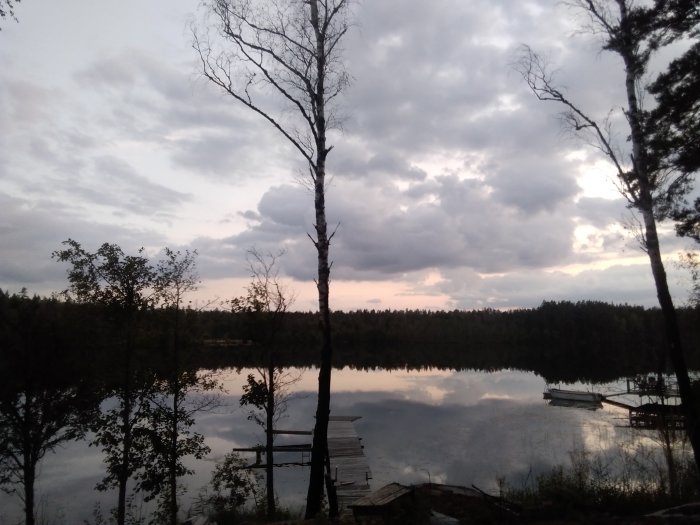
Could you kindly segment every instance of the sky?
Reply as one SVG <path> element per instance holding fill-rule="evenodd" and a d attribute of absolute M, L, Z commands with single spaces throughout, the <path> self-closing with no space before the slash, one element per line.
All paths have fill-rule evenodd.
<path fill-rule="evenodd" d="M 610 111 L 621 149 L 627 146 L 619 109 L 624 103 L 622 62 L 601 50 L 596 36 L 580 32 L 581 15 L 556 0 L 361 0 L 352 5 L 352 28 L 343 42 L 343 61 L 352 81 L 337 103 L 343 127 L 329 134 L 332 149 L 328 161 L 327 213 L 330 227 L 337 230 L 332 242 L 331 309 L 531 309 L 546 300 L 593 300 L 654 306 L 657 302 L 648 261 L 637 245 L 625 199 L 615 190 L 613 170 L 598 151 L 562 130 L 556 105 L 537 101 L 512 66 L 525 42 L 547 57 L 566 93 L 591 115 L 603 119 Z M 142 247 L 156 260 L 161 249 L 198 250 L 197 267 L 201 282 L 192 302 L 198 306 L 213 305 L 242 294 L 249 279 L 248 250 L 284 254 L 280 259 L 280 278 L 295 297 L 294 310 L 316 310 L 315 250 L 307 235 L 313 231 L 313 195 L 302 181 L 306 169 L 299 156 L 280 133 L 204 79 L 192 43 L 192 26 L 206 32 L 204 12 L 198 0 L 162 0 L 109 2 L 25 0 L 14 9 L 19 22 L 0 20 L 0 290 L 47 295 L 67 288 L 66 266 L 50 258 L 68 237 L 95 251 L 103 242 L 116 243 L 130 254 Z M 689 246 L 666 225 L 661 240 L 676 304 L 687 300 L 688 275 L 676 267 L 679 251 Z"/>

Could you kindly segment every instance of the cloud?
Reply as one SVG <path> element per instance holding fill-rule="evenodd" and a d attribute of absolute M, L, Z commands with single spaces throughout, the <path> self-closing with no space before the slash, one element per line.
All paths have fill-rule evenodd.
<path fill-rule="evenodd" d="M 560 130 L 556 105 L 538 102 L 512 67 L 520 44 L 526 42 L 549 57 L 563 88 L 589 113 L 599 119 L 624 102 L 621 64 L 610 54 L 598 52 L 595 38 L 573 33 L 572 12 L 548 2 L 388 0 L 355 4 L 356 23 L 344 41 L 343 57 L 354 82 L 337 102 L 343 129 L 329 133 L 327 215 L 332 237 L 333 280 L 389 284 L 406 294 L 448 296 L 449 306 L 536 306 L 542 299 L 590 297 L 653 304 L 654 294 L 644 265 L 611 267 L 614 257 L 630 257 L 635 248 L 629 235 L 616 224 L 626 213 L 623 200 L 602 199 L 582 181 L 604 170 L 595 151 L 581 156 L 582 142 Z M 72 8 L 51 10 L 50 25 L 43 11 L 28 7 L 18 31 L 2 32 L 8 43 L 0 52 L 7 65 L 0 73 L 0 188 L 8 227 L 33 232 L 22 238 L 3 230 L 4 282 L 41 282 L 42 266 L 23 260 L 40 260 L 68 235 L 91 242 L 122 242 L 159 248 L 166 244 L 198 249 L 202 278 L 246 277 L 245 252 L 254 246 L 264 251 L 287 250 L 281 269 L 289 278 L 311 282 L 316 272 L 316 253 L 307 235 L 315 235 L 312 193 L 293 181 L 306 173 L 304 161 L 279 132 L 202 79 L 184 22 L 193 7 L 182 2 L 168 4 L 167 15 L 150 20 L 127 9 L 101 9 L 89 15 L 104 22 L 101 27 L 79 23 Z M 662 229 L 663 247 L 670 252 L 686 244 Z M 627 148 L 619 114 L 612 115 L 621 148 Z M 598 269 L 572 275 L 555 269 L 587 266 Z M 390 307 L 391 298 L 368 292 L 365 296 Z M 285 122 L 293 123 L 294 112 L 282 112 Z"/>
<path fill-rule="evenodd" d="M 57 200 L 46 199 L 38 201 L 19 198 L 0 192 L 0 208 L 4 211 L 0 220 L 0 243 L 3 255 L 3 263 L 0 267 L 0 288 L 14 292 L 25 286 L 30 292 L 47 295 L 54 291 L 64 290 L 66 286 L 65 267 L 51 259 L 52 252 L 61 248 L 61 243 L 69 238 L 77 239 L 87 250 L 94 250 L 105 242 L 118 243 L 127 253 L 135 251 L 142 246 L 163 246 L 164 238 L 155 232 L 141 229 L 134 230 L 124 227 L 87 220 L 70 207 Z"/>

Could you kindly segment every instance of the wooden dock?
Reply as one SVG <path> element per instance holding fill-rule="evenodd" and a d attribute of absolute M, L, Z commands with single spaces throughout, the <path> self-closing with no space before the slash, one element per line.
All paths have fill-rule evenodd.
<path fill-rule="evenodd" d="M 369 494 L 370 490 L 369 480 L 371 479 L 371 472 L 359 437 L 353 423 L 361 416 L 330 416 L 328 430 L 328 446 L 331 475 L 335 483 L 339 508 L 341 512 L 356 500 Z"/>

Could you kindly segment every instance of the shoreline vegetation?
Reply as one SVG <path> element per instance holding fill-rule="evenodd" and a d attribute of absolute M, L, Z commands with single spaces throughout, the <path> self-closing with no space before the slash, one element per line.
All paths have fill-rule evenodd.
<path fill-rule="evenodd" d="M 607 382 L 627 376 L 668 371 L 670 366 L 664 352 L 663 320 L 659 309 L 590 301 L 572 302 L 546 302 L 536 308 L 501 311 L 489 309 L 471 311 L 383 310 L 363 310 L 348 312 L 333 312 L 334 340 L 339 348 L 333 366 L 366 369 L 420 369 L 429 368 L 489 370 L 510 369 L 535 372 L 549 382 Z M 1 337 L 6 339 L 0 357 L 9 366 L 22 352 L 17 348 L 36 347 L 50 348 L 63 359 L 92 362 L 97 369 L 122 351 L 119 342 L 123 335 L 114 326 L 114 312 L 104 306 L 0 291 Z M 199 311 L 183 307 L 181 327 L 182 351 L 187 366 L 199 368 L 247 367 L 264 365 L 265 349 L 259 327 L 265 324 L 260 313 L 236 313 L 221 309 Z M 281 366 L 311 366 L 316 364 L 319 341 L 314 312 L 288 312 L 275 337 L 275 360 Z M 137 362 L 156 369 L 167 357 L 171 321 L 168 308 L 153 308 L 143 312 L 138 321 Z M 678 308 L 680 324 L 691 370 L 700 370 L 700 307 Z"/>
<path fill-rule="evenodd" d="M 337 368 L 418 370 L 428 368 L 491 371 L 505 369 L 535 372 L 549 382 L 608 382 L 626 376 L 669 370 L 664 354 L 663 320 L 659 309 L 589 302 L 543 302 L 538 308 L 507 311 L 361 311 L 332 313 L 337 350 L 334 364 Z M 5 437 L 0 452 L 25 453 L 36 463 L 58 443 L 88 436 L 99 420 L 102 401 L 113 394 L 124 379 L 125 334 L 119 328 L 118 315 L 109 307 L 54 298 L 43 298 L 0 291 L 0 421 Z M 195 389 L 199 370 L 264 366 L 267 353 L 260 330 L 267 325 L 261 313 L 182 309 L 178 318 L 179 370 L 172 370 L 173 309 L 154 306 L 134 317 L 130 340 L 129 382 L 140 397 L 135 397 L 134 453 L 148 459 L 154 452 L 148 443 L 161 436 L 142 430 L 152 428 L 153 420 L 176 429 L 174 436 L 187 435 L 201 445 L 198 435 L 189 434 L 192 414 L 185 403 L 179 411 L 188 416 L 169 422 L 167 412 L 153 412 L 157 404 L 172 397 L 172 384 Z M 697 499 L 698 474 L 679 452 L 675 495 L 671 496 L 665 471 L 635 470 L 629 457 L 623 479 L 582 451 L 572 451 L 571 466 L 560 466 L 521 487 L 502 487 L 502 496 L 528 507 L 547 509 L 554 517 L 583 515 L 602 507 L 617 515 L 634 515 Z M 315 313 L 289 312 L 275 337 L 275 364 L 280 367 L 305 367 L 316 363 L 319 344 Z M 700 370 L 700 308 L 679 308 L 679 318 L 691 369 Z M 245 507 L 250 518 L 249 496 L 240 493 L 241 478 L 232 477 L 231 486 L 218 497 L 237 524 Z M 35 482 L 4 459 L 1 480 L 5 489 L 22 491 L 22 484 Z M 154 498 L 162 493 L 163 473 L 135 471 Z M 22 432 L 45 438 L 44 442 L 22 442 Z M 12 429 L 13 421 L 22 419 L 29 427 Z M 155 455 L 148 461 L 156 466 L 160 460 Z"/>

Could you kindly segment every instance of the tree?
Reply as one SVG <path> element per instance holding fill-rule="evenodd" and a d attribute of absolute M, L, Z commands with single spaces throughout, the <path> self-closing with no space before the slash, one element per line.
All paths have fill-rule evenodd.
<path fill-rule="evenodd" d="M 200 459 L 211 450 L 204 443 L 204 436 L 191 430 L 196 413 L 212 408 L 217 402 L 215 397 L 205 395 L 188 397 L 192 394 L 204 394 L 216 388 L 216 382 L 206 375 L 202 375 L 184 365 L 182 352 L 185 341 L 183 336 L 184 324 L 183 300 L 186 293 L 196 290 L 198 279 L 196 271 L 196 251 L 183 253 L 164 248 L 164 258 L 157 263 L 154 276 L 154 292 L 168 323 L 165 364 L 157 371 L 164 376 L 156 378 L 144 417 L 149 423 L 144 432 L 149 445 L 142 451 L 144 468 L 136 476 L 138 489 L 147 493 L 147 500 L 159 496 L 159 511 L 164 522 L 176 525 L 179 507 L 178 500 L 178 479 L 194 472 L 183 464 L 182 459 L 190 455 Z"/>
<path fill-rule="evenodd" d="M 138 453 L 146 444 L 145 416 L 151 385 L 135 374 L 134 360 L 136 347 L 137 316 L 153 305 L 155 276 L 154 271 L 142 249 L 134 256 L 125 254 L 118 245 L 105 243 L 95 252 L 88 252 L 76 241 L 69 239 L 63 243 L 67 248 L 53 252 L 53 257 L 59 261 L 69 263 L 68 276 L 70 286 L 63 294 L 80 302 L 94 303 L 106 308 L 115 316 L 118 332 L 124 335 L 120 345 L 122 357 L 118 373 L 119 377 L 110 391 L 117 400 L 117 406 L 109 409 L 99 417 L 95 432 L 95 442 L 104 451 L 107 472 L 97 489 L 104 490 L 116 486 L 118 490 L 117 525 L 124 525 L 126 517 L 127 485 L 129 480 L 142 465 Z"/>
<path fill-rule="evenodd" d="M 700 42 L 696 42 L 680 57 L 672 61 L 665 72 L 661 73 L 648 89 L 656 97 L 657 105 L 649 115 L 650 144 L 651 156 L 661 168 L 673 170 L 690 175 L 700 170 Z M 693 238 L 696 242 L 700 242 L 700 197 L 690 207 L 683 198 L 667 203 L 671 215 L 677 222 L 676 230 L 679 235 Z M 699 36 L 700 30 L 695 28 L 695 36 Z M 700 14 L 696 14 L 696 19 L 700 18 Z M 700 12 L 700 7 L 695 10 Z"/>
<path fill-rule="evenodd" d="M 341 60 L 341 40 L 348 30 L 347 13 L 349 0 L 271 0 L 266 2 L 246 0 L 212 0 L 206 4 L 221 40 L 230 45 L 227 49 L 215 49 L 210 39 L 204 40 L 194 31 L 194 47 L 200 57 L 203 75 L 235 100 L 261 117 L 281 133 L 307 163 L 314 190 L 315 238 L 310 235 L 317 252 L 317 281 L 320 329 L 322 333 L 322 344 L 319 368 L 319 385 L 306 513 L 309 518 L 320 512 L 323 494 L 324 466 L 326 462 L 332 362 L 332 348 L 329 291 L 330 274 L 329 249 L 334 232 L 329 234 L 325 208 L 326 162 L 331 149 L 327 142 L 327 132 L 338 124 L 333 112 L 333 104 L 349 81 Z M 280 102 L 296 114 L 298 125 L 276 115 L 275 104 Z"/>
<path fill-rule="evenodd" d="M 575 0 L 570 2 L 587 14 L 591 29 L 602 37 L 602 49 L 618 54 L 624 65 L 626 102 L 623 112 L 629 127 L 630 154 L 627 160 L 614 142 L 609 120 L 600 121 L 593 118 L 568 98 L 557 86 L 543 59 L 525 45 L 517 67 L 531 89 L 540 100 L 552 101 L 564 106 L 563 121 L 569 129 L 584 136 L 604 154 L 613 165 L 618 179 L 618 187 L 628 202 L 630 208 L 638 212 L 641 217 L 640 242 L 649 259 L 659 302 L 665 321 L 668 355 L 676 373 L 690 440 L 695 456 L 696 465 L 700 468 L 700 419 L 690 382 L 679 330 L 676 312 L 669 289 L 657 231 L 657 221 L 668 217 L 669 202 L 677 202 L 691 186 L 688 172 L 671 169 L 659 161 L 650 147 L 652 133 L 647 125 L 648 113 L 643 110 L 639 95 L 644 91 L 643 80 L 650 60 L 656 51 L 673 39 L 683 14 L 696 9 L 695 2 L 658 0 L 653 5 L 638 5 L 632 0 Z M 673 4 L 676 9 L 669 9 L 669 3 Z"/>
<path fill-rule="evenodd" d="M 83 437 L 91 400 L 80 385 L 71 381 L 75 365 L 66 358 L 69 349 L 56 327 L 66 321 L 60 315 L 59 301 L 30 298 L 23 294 L 10 296 L 0 291 L 0 381 L 0 490 L 18 494 L 25 507 L 25 525 L 35 524 L 35 482 L 37 478 L 37 466 L 44 456 L 66 442 Z"/>
<path fill-rule="evenodd" d="M 278 333 L 281 329 L 285 314 L 293 300 L 293 295 L 288 293 L 278 279 L 278 268 L 277 261 L 284 253 L 264 255 L 252 248 L 248 253 L 248 261 L 252 279 L 245 296 L 232 300 L 232 308 L 234 312 L 245 314 L 253 318 L 255 336 L 267 349 L 267 366 L 257 368 L 257 376 L 249 373 L 239 405 L 254 407 L 249 414 L 249 419 L 254 421 L 264 429 L 266 437 L 266 497 L 268 518 L 273 519 L 275 511 L 274 476 L 274 429 L 278 420 L 283 413 L 288 397 L 288 387 L 299 380 L 299 376 L 288 373 L 276 364 L 275 357 Z"/>
<path fill-rule="evenodd" d="M 246 468 L 245 461 L 234 451 L 225 456 L 223 462 L 217 464 L 213 473 L 211 483 L 213 490 L 213 494 L 202 494 L 198 506 L 217 522 L 227 522 L 226 517 L 235 516 L 251 497 L 257 502 L 258 488 L 257 480 L 251 469 Z"/>
<path fill-rule="evenodd" d="M 679 266 L 689 271 L 691 280 L 691 288 L 689 294 L 689 304 L 697 308 L 700 304 L 700 256 L 697 252 L 687 251 L 680 256 Z"/>

